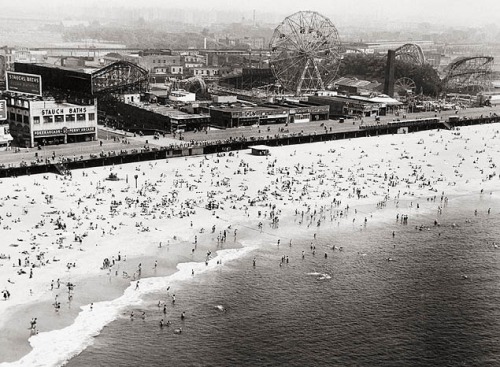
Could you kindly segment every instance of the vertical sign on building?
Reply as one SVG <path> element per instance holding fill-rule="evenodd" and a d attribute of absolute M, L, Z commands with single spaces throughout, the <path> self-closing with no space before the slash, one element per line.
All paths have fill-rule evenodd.
<path fill-rule="evenodd" d="M 7 109 L 6 100 L 0 100 L 0 121 L 6 120 L 7 118 Z"/>

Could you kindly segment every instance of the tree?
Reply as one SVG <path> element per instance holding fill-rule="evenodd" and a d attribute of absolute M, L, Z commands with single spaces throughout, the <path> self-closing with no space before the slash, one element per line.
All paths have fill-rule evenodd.
<path fill-rule="evenodd" d="M 420 93 L 421 90 L 424 95 L 436 96 L 442 91 L 441 80 L 436 70 L 430 64 L 418 65 L 396 60 L 395 71 L 395 78 L 407 77 L 413 80 L 416 85 L 416 92 Z"/>

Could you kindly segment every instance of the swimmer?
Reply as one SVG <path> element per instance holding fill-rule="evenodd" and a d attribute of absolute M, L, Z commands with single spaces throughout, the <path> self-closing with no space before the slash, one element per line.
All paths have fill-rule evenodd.
<path fill-rule="evenodd" d="M 185 312 L 182 312 L 181 316 L 181 320 L 184 320 L 185 318 Z"/>
<path fill-rule="evenodd" d="M 174 332 L 176 334 L 181 334 L 182 332 L 182 328 L 177 328 L 179 329 L 175 329 Z"/>
<path fill-rule="evenodd" d="M 160 328 L 163 328 L 164 324 L 164 323 L 163 319 L 161 319 L 159 324 Z"/>

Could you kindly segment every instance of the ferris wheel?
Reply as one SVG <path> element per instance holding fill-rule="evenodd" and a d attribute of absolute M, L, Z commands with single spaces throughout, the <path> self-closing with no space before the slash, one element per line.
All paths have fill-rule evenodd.
<path fill-rule="evenodd" d="M 416 86 L 415 82 L 411 79 L 407 77 L 403 77 L 396 80 L 394 86 L 394 91 L 401 97 L 410 95 L 414 95 L 416 90 Z"/>
<path fill-rule="evenodd" d="M 298 94 L 327 89 L 336 75 L 339 67 L 341 48 L 337 30 L 331 21 L 317 12 L 309 11 L 300 11 L 286 18 L 275 30 L 270 42 L 270 49 L 271 53 L 270 66 L 274 75 L 285 89 L 292 91 Z"/>

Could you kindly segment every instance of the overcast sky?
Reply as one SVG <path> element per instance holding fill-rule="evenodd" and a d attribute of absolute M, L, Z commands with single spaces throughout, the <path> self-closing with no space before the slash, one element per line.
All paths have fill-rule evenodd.
<path fill-rule="evenodd" d="M 255 8 L 257 16 L 260 12 L 269 12 L 281 14 L 290 14 L 302 10 L 315 10 L 327 16 L 333 21 L 347 17 L 352 18 L 359 14 L 363 19 L 373 14 L 378 14 L 377 19 L 397 20 L 410 22 L 427 20 L 433 23 L 440 22 L 444 24 L 464 25 L 464 27 L 487 23 L 498 23 L 500 19 L 500 0 L 354 0 L 245 0 L 189 0 L 184 2 L 176 0 L 107 0 L 103 1 L 91 0 L 22 0 L 17 2 L 9 2 L 9 6 L 19 6 L 29 8 L 38 7 L 42 4 L 46 6 L 56 6 L 61 8 L 70 9 L 78 4 L 105 6 L 118 6 L 135 8 L 140 7 L 188 8 L 214 10 L 242 10 L 251 11 Z"/>

